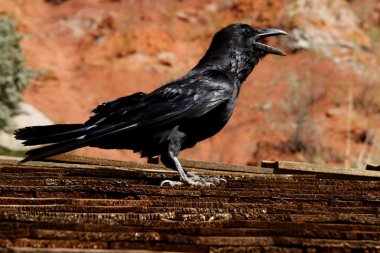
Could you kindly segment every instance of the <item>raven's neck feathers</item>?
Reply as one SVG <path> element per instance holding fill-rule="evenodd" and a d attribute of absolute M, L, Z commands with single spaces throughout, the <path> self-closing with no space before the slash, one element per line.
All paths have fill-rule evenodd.
<path fill-rule="evenodd" d="M 232 79 L 232 81 L 240 87 L 241 85 L 252 71 L 262 57 L 255 54 L 254 50 L 240 50 L 242 49 L 231 50 L 219 47 L 213 48 L 211 44 L 209 49 L 199 62 L 192 70 L 210 69 L 214 69 L 222 72 Z"/>

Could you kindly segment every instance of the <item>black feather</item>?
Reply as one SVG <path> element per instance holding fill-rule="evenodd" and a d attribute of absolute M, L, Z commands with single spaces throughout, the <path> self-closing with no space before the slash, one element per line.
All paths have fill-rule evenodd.
<path fill-rule="evenodd" d="M 19 140 L 26 140 L 22 143 L 27 146 L 45 144 L 58 142 L 77 137 L 84 133 L 87 129 L 81 124 L 61 124 L 57 125 L 41 126 L 28 127 L 19 129 L 15 131 L 15 138 Z"/>

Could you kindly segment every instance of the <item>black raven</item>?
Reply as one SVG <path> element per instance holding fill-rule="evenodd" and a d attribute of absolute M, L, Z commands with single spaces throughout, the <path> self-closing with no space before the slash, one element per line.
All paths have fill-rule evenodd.
<path fill-rule="evenodd" d="M 210 47 L 195 67 L 184 76 L 165 85 L 147 94 L 140 92 L 101 104 L 93 110 L 93 114 L 84 124 L 60 124 L 48 126 L 34 126 L 19 129 L 15 131 L 16 139 L 24 140 L 23 145 L 31 145 L 50 144 L 27 152 L 26 157 L 22 162 L 41 159 L 87 146 L 109 149 L 128 149 L 141 153 L 141 157 L 153 157 L 160 156 L 162 163 L 169 168 L 176 169 L 180 174 L 181 180 L 189 185 L 204 186 L 209 186 L 218 181 L 217 178 L 205 178 L 185 170 L 177 158 L 181 150 L 193 147 L 196 143 L 214 135 L 222 129 L 230 118 L 236 103 L 241 86 L 261 58 L 268 54 L 285 55 L 284 52 L 259 42 L 260 39 L 276 35 L 286 35 L 284 31 L 276 29 L 255 29 L 246 24 L 232 24 L 218 31 L 213 38 Z M 162 184 L 176 185 L 183 183 L 165 180 Z"/>

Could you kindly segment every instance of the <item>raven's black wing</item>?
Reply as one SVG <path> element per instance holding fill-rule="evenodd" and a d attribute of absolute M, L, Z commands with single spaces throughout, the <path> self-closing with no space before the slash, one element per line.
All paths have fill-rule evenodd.
<path fill-rule="evenodd" d="M 219 71 L 208 70 L 201 73 L 196 73 L 184 77 L 166 85 L 156 90 L 149 94 L 137 93 L 130 96 L 121 98 L 101 105 L 94 110 L 95 114 L 84 124 L 88 129 L 84 135 L 47 146 L 28 151 L 25 161 L 42 159 L 54 155 L 66 152 L 78 148 L 86 146 L 92 141 L 112 135 L 130 132 L 138 129 L 162 127 L 166 125 L 174 125 L 179 124 L 183 120 L 198 117 L 207 113 L 219 105 L 229 100 L 233 95 L 234 90 L 233 85 L 229 79 Z"/>
<path fill-rule="evenodd" d="M 205 114 L 223 102 L 230 99 L 233 95 L 234 87 L 231 81 L 221 72 L 214 70 L 209 70 L 199 73 L 199 72 L 191 74 L 165 85 L 149 94 L 142 93 L 140 92 L 102 104 L 93 110 L 94 114 L 84 125 L 94 125 L 93 134 L 99 133 L 96 130 L 104 131 L 107 135 L 112 133 L 104 129 L 113 129 L 119 132 L 123 128 L 136 124 L 140 126 L 148 125 L 153 127 L 157 122 L 171 124 L 175 121 L 184 118 L 198 117 Z"/>
<path fill-rule="evenodd" d="M 95 114 L 85 123 L 88 125 L 96 124 L 97 121 L 102 120 L 106 117 L 111 120 L 115 115 L 116 119 L 120 114 L 124 114 L 128 111 L 129 112 L 140 108 L 147 104 L 148 101 L 143 100 L 146 98 L 147 94 L 140 92 L 139 92 L 126 96 L 107 102 L 101 104 L 91 111 Z"/>

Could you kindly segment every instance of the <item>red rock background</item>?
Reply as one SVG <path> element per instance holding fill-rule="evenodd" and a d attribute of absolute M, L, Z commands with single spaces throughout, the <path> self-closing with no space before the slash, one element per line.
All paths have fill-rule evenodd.
<path fill-rule="evenodd" d="M 380 50 L 380 0 L 365 0 L 337 1 L 335 5 L 322 1 L 334 14 L 339 22 L 332 26 L 328 18 L 314 18 L 310 15 L 302 15 L 302 4 L 300 8 L 293 5 L 307 1 L 265 0 L 193 0 L 172 1 L 166 0 L 49 0 L 1 0 L 0 13 L 17 20 L 19 32 L 23 35 L 22 46 L 27 59 L 26 65 L 44 74 L 37 80 L 32 81 L 25 92 L 24 99 L 35 106 L 57 123 L 73 123 L 87 120 L 92 108 L 102 102 L 139 91 L 148 92 L 184 74 L 195 65 L 207 48 L 213 34 L 222 27 L 231 23 L 243 22 L 258 27 L 275 27 L 289 31 L 306 28 L 311 25 L 317 28 L 313 38 L 318 38 L 319 34 L 331 32 L 347 41 L 352 41 L 352 46 L 326 47 L 329 53 L 323 53 L 323 48 L 298 49 L 290 45 L 288 38 L 273 38 L 268 42 L 288 52 L 288 57 L 268 56 L 259 64 L 243 86 L 237 107 L 231 120 L 221 133 L 180 154 L 182 158 L 241 164 L 255 164 L 264 159 L 306 161 L 339 165 L 357 166 L 364 162 L 380 162 L 379 136 L 380 116 L 380 87 L 378 73 Z M 86 148 L 76 151 L 77 154 L 125 160 L 139 160 L 138 155 L 128 151 Z M 352 30 L 340 12 L 340 8 L 353 12 L 357 20 Z M 297 8 L 301 14 L 293 12 Z"/>

